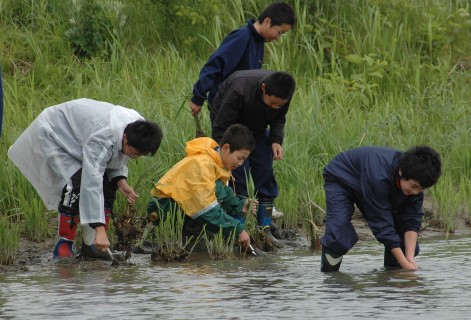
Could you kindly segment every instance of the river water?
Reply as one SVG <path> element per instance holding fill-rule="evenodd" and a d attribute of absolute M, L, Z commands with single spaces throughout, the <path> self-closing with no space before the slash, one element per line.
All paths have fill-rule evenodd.
<path fill-rule="evenodd" d="M 0 319 L 118 319 L 356 319 L 363 318 L 388 319 L 471 319 L 471 262 L 470 255 L 471 237 L 432 238 L 421 241 L 421 255 L 416 259 L 421 269 L 414 272 L 382 268 L 383 247 L 375 241 L 360 241 L 343 260 L 340 273 L 320 273 L 320 254 L 303 247 L 286 246 L 274 255 L 222 261 L 196 261 L 180 264 L 155 264 L 148 255 L 132 255 L 131 264 L 113 267 L 107 262 L 96 261 L 64 266 L 49 264 L 29 267 L 27 271 L 0 274 Z"/>

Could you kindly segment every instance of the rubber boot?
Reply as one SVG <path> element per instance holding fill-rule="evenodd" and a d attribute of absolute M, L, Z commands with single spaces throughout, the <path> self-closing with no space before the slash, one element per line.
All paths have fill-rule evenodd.
<path fill-rule="evenodd" d="M 274 203 L 273 198 L 260 198 L 257 211 L 257 221 L 258 225 L 266 234 L 273 242 L 278 242 L 271 232 L 270 226 L 272 221 L 272 214 Z"/>
<path fill-rule="evenodd" d="M 91 259 L 97 259 L 101 260 L 112 261 L 112 257 L 108 253 L 101 250 L 98 250 L 94 244 L 96 232 L 94 228 L 93 228 L 88 225 L 82 225 L 82 245 L 80 254 L 82 258 Z M 105 231 L 108 227 L 111 214 L 111 210 L 105 210 Z"/>
<path fill-rule="evenodd" d="M 327 253 L 323 250 L 322 249 L 321 262 L 321 272 L 334 272 L 339 271 L 343 256 L 342 255 L 338 256 L 331 254 Z"/>
<path fill-rule="evenodd" d="M 110 219 L 112 214 L 112 210 L 108 209 L 105 208 L 104 213 L 105 211 L 105 230 L 108 230 L 109 224 Z"/>
<path fill-rule="evenodd" d="M 67 213 L 59 211 L 58 216 L 59 223 L 58 224 L 58 239 L 55 246 L 53 253 L 53 259 L 59 259 L 74 256 L 73 245 L 75 238 L 77 230 L 77 226 L 80 220 L 79 217 L 79 213 L 73 213 L 71 212 Z"/>

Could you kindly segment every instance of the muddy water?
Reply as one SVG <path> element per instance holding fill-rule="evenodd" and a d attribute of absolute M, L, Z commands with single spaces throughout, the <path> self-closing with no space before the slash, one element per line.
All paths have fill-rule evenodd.
<path fill-rule="evenodd" d="M 330 319 L 374 318 L 379 319 L 462 319 L 471 317 L 471 280 L 470 237 L 443 238 L 422 240 L 422 253 L 417 260 L 422 270 L 412 272 L 382 269 L 382 247 L 374 241 L 362 241 L 346 256 L 339 273 L 325 274 L 319 271 L 320 255 L 305 248 L 284 248 L 274 256 L 252 257 L 244 260 L 226 261 L 195 261 L 183 264 L 159 265 L 152 263 L 147 255 L 132 255 L 132 265 L 111 267 L 109 262 L 88 262 L 67 266 L 48 264 L 30 268 L 25 272 L 0 274 L 0 319 L 97 319 L 101 317 L 121 319 Z"/>

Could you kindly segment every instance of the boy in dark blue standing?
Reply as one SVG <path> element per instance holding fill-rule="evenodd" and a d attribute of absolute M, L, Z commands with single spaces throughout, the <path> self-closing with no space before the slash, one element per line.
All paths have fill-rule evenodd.
<path fill-rule="evenodd" d="M 193 115 L 197 115 L 200 112 L 205 100 L 211 105 L 216 94 L 219 86 L 226 78 L 234 72 L 240 70 L 261 69 L 264 57 L 264 43 L 277 40 L 292 28 L 295 23 L 295 18 L 293 9 L 287 4 L 283 2 L 275 2 L 265 8 L 256 21 L 252 19 L 248 21 L 247 25 L 231 32 L 223 41 L 217 50 L 213 53 L 200 72 L 198 81 L 194 84 L 193 93 L 190 103 L 190 107 Z"/>
<path fill-rule="evenodd" d="M 328 163 L 323 172 L 325 182 L 324 186 L 326 197 L 326 218 L 325 233 L 321 240 L 322 246 L 321 271 L 326 272 L 338 271 L 343 257 L 354 245 L 359 240 L 351 222 L 352 216 L 356 205 L 366 220 L 376 239 L 385 246 L 384 265 L 388 267 L 392 266 L 410 270 L 419 269 L 414 259 L 419 252 L 417 240 L 423 214 L 422 209 L 424 195 L 422 191 L 436 183 L 441 174 L 441 162 L 439 154 L 429 146 L 416 146 L 404 152 L 385 147 L 373 146 L 352 149 L 341 153 Z"/>

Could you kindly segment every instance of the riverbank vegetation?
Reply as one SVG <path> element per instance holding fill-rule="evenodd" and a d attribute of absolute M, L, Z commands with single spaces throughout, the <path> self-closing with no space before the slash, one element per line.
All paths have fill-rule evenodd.
<path fill-rule="evenodd" d="M 385 145 L 402 149 L 418 144 L 429 144 L 441 153 L 444 165 L 442 178 L 430 191 L 434 208 L 433 213 L 447 231 L 453 232 L 459 217 L 469 219 L 471 186 L 471 92 L 469 88 L 471 81 L 471 22 L 469 0 L 353 0 L 311 1 L 291 0 L 297 16 L 297 26 L 278 42 L 267 44 L 264 68 L 288 71 L 296 78 L 297 86 L 285 127 L 284 160 L 274 163 L 281 193 L 275 204 L 285 212 L 284 227 L 298 227 L 306 221 L 322 224 L 322 210 L 312 210 L 313 203 L 325 207 L 321 169 L 337 152 L 363 145 Z M 200 68 L 228 33 L 256 16 L 271 1 L 241 0 L 5 0 L 0 2 L 0 61 L 3 73 L 5 113 L 3 134 L 0 140 L 0 182 L 1 248 L 14 249 L 16 243 L 5 240 L 5 230 L 14 237 L 13 225 L 18 225 L 28 239 L 42 239 L 56 232 L 45 230 L 44 224 L 49 222 L 50 215 L 36 215 L 45 208 L 38 202 L 38 195 L 7 157 L 7 149 L 44 107 L 83 97 L 106 101 L 135 109 L 148 119 L 158 121 L 164 132 L 164 142 L 154 157 L 130 162 L 130 184 L 138 183 L 140 198 L 135 208 L 144 215 L 153 182 L 184 156 L 185 142 L 195 137 L 195 122 L 189 111 L 187 103 Z M 204 132 L 210 133 L 209 112 L 205 108 L 199 119 Z M 125 201 L 118 201 L 116 212 L 125 211 Z"/>

